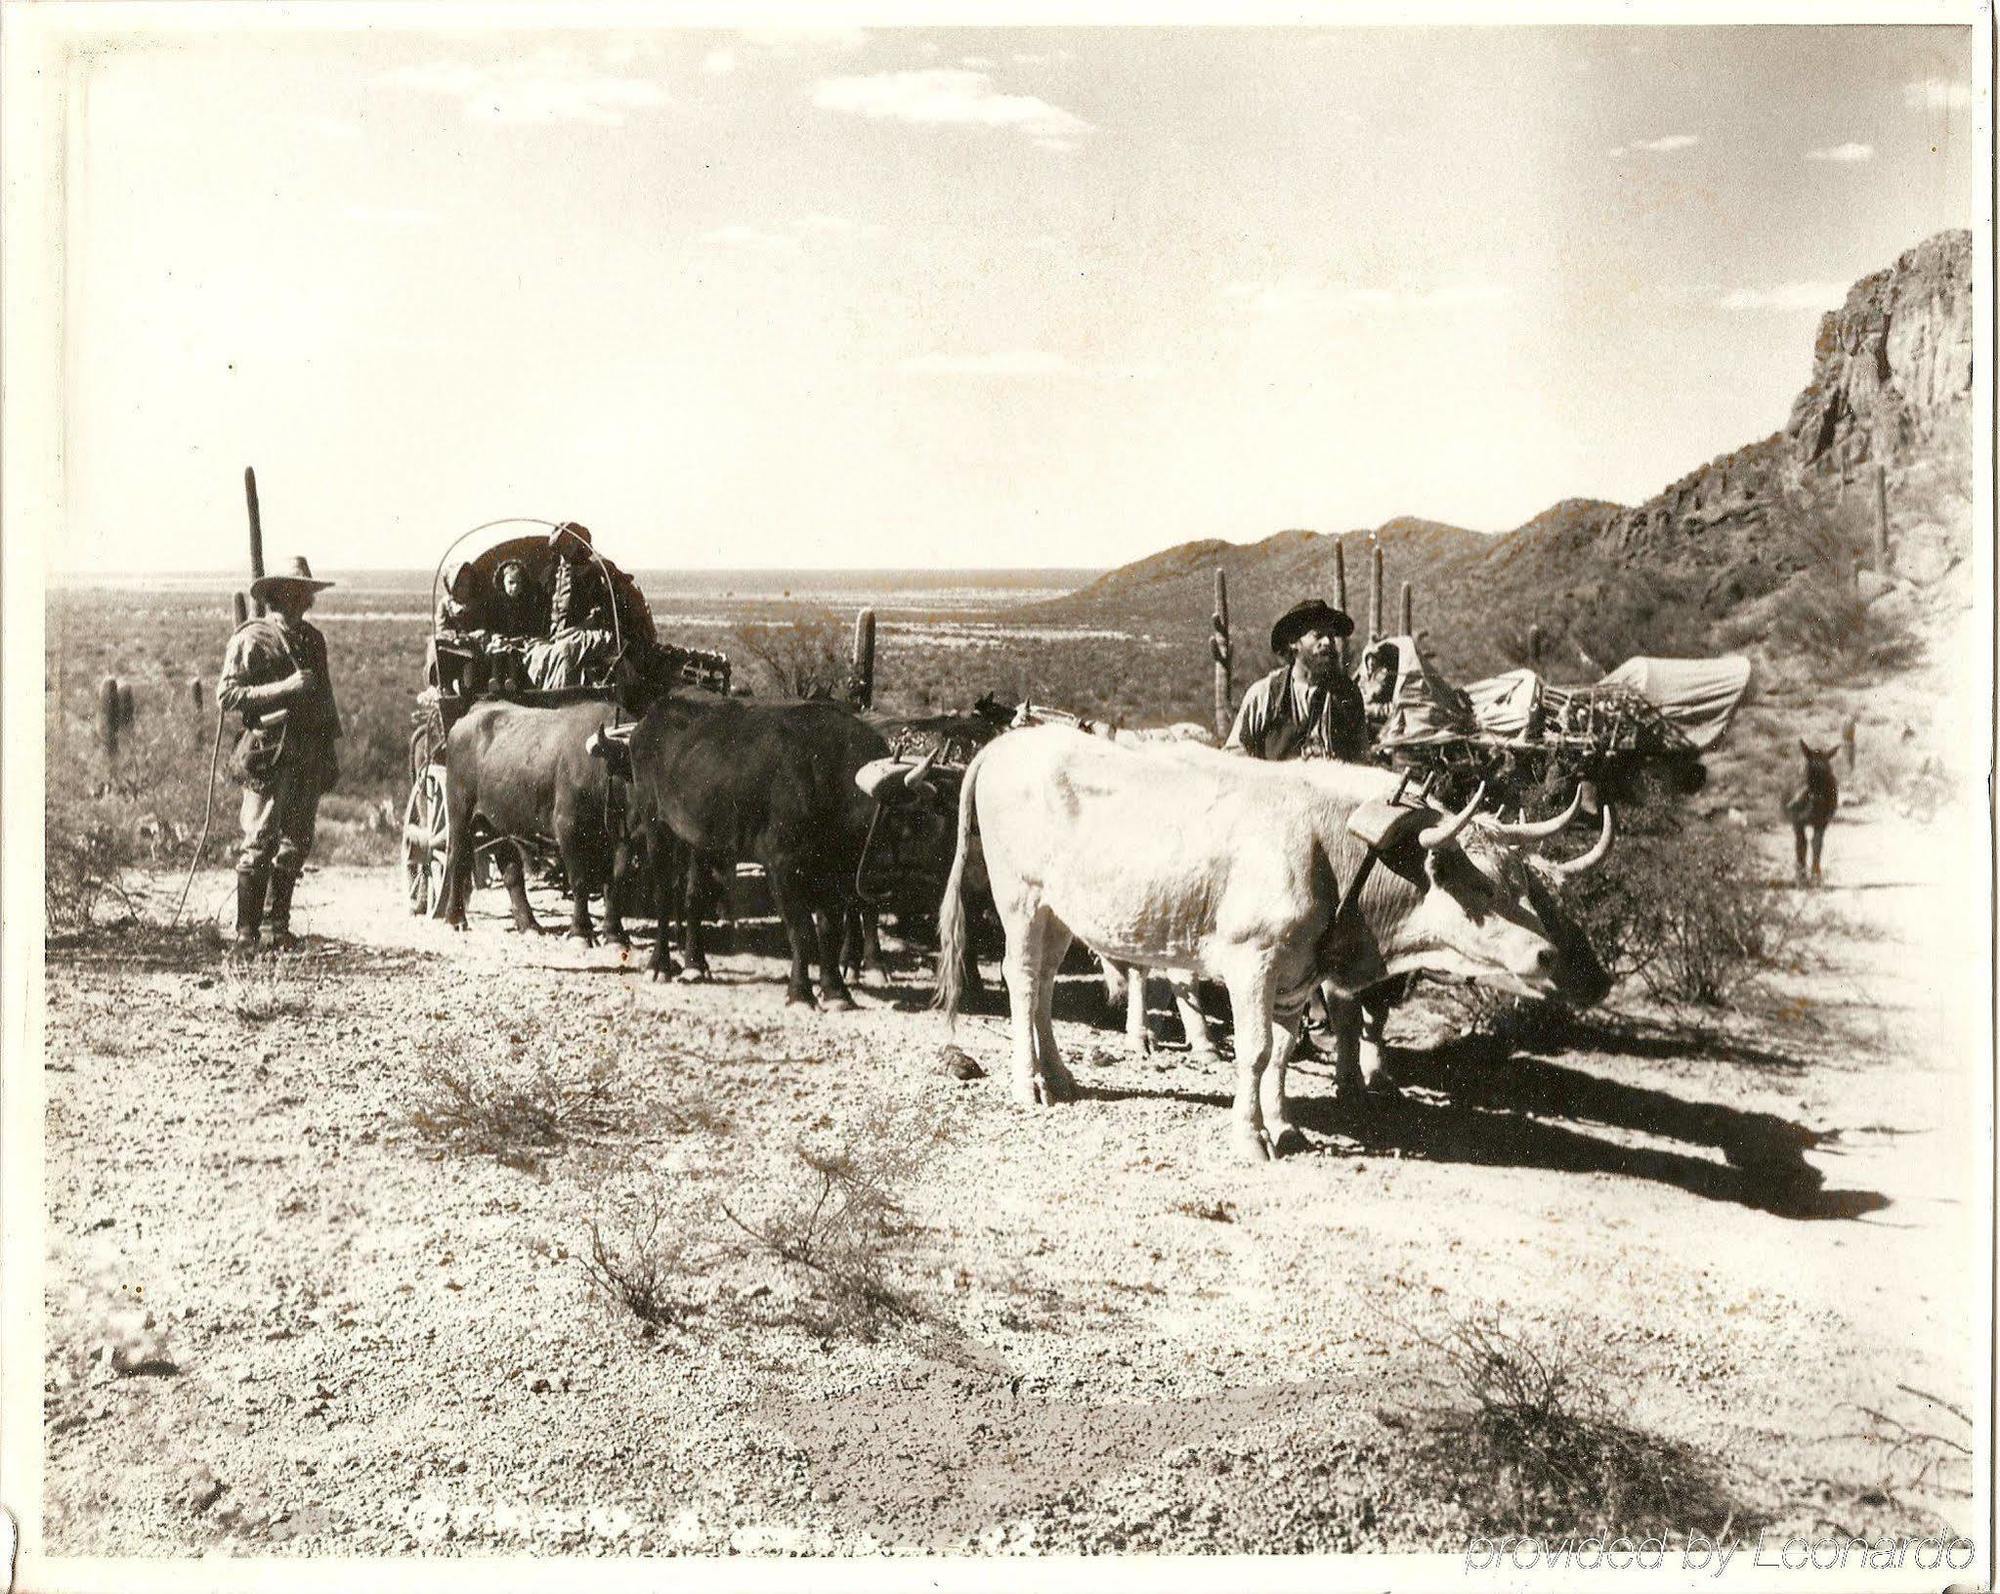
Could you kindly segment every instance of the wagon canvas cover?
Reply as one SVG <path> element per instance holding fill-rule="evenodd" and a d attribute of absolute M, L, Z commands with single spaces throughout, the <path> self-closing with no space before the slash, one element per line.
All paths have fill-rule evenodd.
<path fill-rule="evenodd" d="M 1379 746 L 1407 746 L 1456 740 L 1477 732 L 1472 705 L 1465 693 L 1434 670 L 1410 636 L 1399 636 L 1384 639 L 1370 649 L 1393 648 L 1396 655 L 1396 681 L 1386 721 L 1376 737 Z"/>
<path fill-rule="evenodd" d="M 1752 673 L 1749 659 L 1739 656 L 1692 659 L 1632 657 L 1605 676 L 1601 684 L 1625 685 L 1643 694 L 1698 749 L 1710 748 L 1724 733 L 1746 690 Z"/>

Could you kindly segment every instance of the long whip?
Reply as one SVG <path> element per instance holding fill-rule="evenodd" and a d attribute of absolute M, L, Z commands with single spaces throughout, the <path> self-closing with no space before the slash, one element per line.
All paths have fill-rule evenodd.
<path fill-rule="evenodd" d="M 219 752 L 224 727 L 225 711 L 218 705 L 216 728 L 208 778 L 201 831 L 178 902 L 169 923 L 170 928 L 178 923 L 209 835 L 216 775 L 219 762 Z"/>

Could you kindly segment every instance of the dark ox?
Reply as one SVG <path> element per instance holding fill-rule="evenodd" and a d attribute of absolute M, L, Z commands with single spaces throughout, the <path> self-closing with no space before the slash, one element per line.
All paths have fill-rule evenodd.
<path fill-rule="evenodd" d="M 1583 936 L 1559 909 L 1552 889 L 1501 826 L 1474 822 L 1479 796 L 1457 815 L 1399 800 L 1404 783 L 1385 770 L 1326 762 L 1270 764 L 1195 748 L 1136 753 L 1061 727 L 1014 732 L 981 752 L 963 781 L 953 871 L 941 909 L 940 1004 L 955 1010 L 963 926 L 959 889 L 975 816 L 995 904 L 1006 931 L 1005 972 L 1013 1018 L 1013 1087 L 1017 1100 L 1046 1103 L 1071 1098 L 1076 1087 L 1058 1052 L 1050 1016 L 1055 969 L 1074 938 L 1118 962 L 1226 984 L 1235 1028 L 1234 1140 L 1244 1156 L 1269 1158 L 1296 1137 L 1285 1111 L 1284 1071 L 1310 992 L 1324 979 L 1349 1000 L 1417 969 L 1474 979 L 1519 993 L 1595 1003 L 1611 983 Z M 1602 842 L 1569 868 L 1589 866 L 1609 850 L 1609 808 Z"/>
<path fill-rule="evenodd" d="M 491 837 L 554 838 L 572 896 L 571 933 L 592 944 L 597 939 L 588 908 L 589 893 L 602 888 L 605 898 L 605 934 L 625 945 L 619 898 L 629 860 L 626 828 L 618 823 L 605 764 L 588 754 L 585 743 L 622 714 L 617 705 L 594 694 L 555 704 L 486 700 L 474 704 L 452 727 L 447 740 L 447 799 L 451 838 L 447 855 L 445 919 L 463 931 L 475 847 Z M 500 862 L 516 929 L 527 933 L 541 930 L 528 901 L 520 852 L 502 841 Z"/>
<path fill-rule="evenodd" d="M 678 907 L 683 915 L 683 947 L 691 965 L 702 967 L 700 892 L 678 892 L 689 853 L 710 871 L 749 861 L 761 865 L 791 948 L 787 1001 L 813 1002 L 807 966 L 809 942 L 816 942 L 821 1006 L 848 1010 L 854 1006 L 841 972 L 837 941 L 874 807 L 854 782 L 857 770 L 889 753 L 884 737 L 846 708 L 826 701 L 742 700 L 685 688 L 656 701 L 637 725 L 630 742 L 632 819 L 647 824 L 652 837 L 660 932 L 650 966 L 655 979 L 676 973 L 665 929 Z"/>
<path fill-rule="evenodd" d="M 935 917 L 938 891 L 952 857 L 959 778 L 976 753 L 1009 727 L 1016 710 L 986 695 L 969 710 L 914 717 L 867 713 L 862 717 L 888 740 L 891 757 L 865 766 L 856 776 L 860 789 L 887 809 L 870 842 L 863 883 L 868 898 L 850 912 L 842 965 L 851 972 L 883 971 L 878 932 L 878 913 L 885 907 L 897 913 L 900 924 L 923 931 Z M 974 964 L 969 978 L 979 978 Z"/>

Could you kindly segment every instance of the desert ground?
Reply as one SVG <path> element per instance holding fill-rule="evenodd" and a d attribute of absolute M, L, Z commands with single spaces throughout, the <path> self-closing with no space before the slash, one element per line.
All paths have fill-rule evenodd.
<path fill-rule="evenodd" d="M 1978 1050 L 1947 993 L 1979 972 L 1960 879 L 1965 815 L 1916 822 L 1881 806 L 1835 824 L 1824 891 L 1797 894 L 1813 933 L 1763 1012 L 1687 1029 L 1626 996 L 1557 1046 L 1466 1037 L 1448 1004 L 1416 1004 L 1391 1027 L 1401 1100 L 1336 1104 L 1323 1065 L 1293 1071 L 1309 1148 L 1269 1167 L 1238 1166 L 1225 1146 L 1226 1077 L 1192 1065 L 1166 1012 L 1153 1055 L 1132 1056 L 1080 974 L 1064 983 L 1057 1030 L 1086 1088 L 1080 1103 L 1033 1111 L 1007 1098 L 1005 1009 L 996 995 L 949 1031 L 913 953 L 844 1016 L 787 1006 L 770 928 L 745 922 L 711 985 L 650 983 L 639 953 L 507 933 L 501 891 L 477 893 L 467 933 L 406 915 L 394 867 L 320 867 L 301 886 L 302 951 L 237 973 L 212 937 L 128 931 L 47 954 L 47 1538 L 55 1553 L 730 1553 L 1290 1551 L 1445 1547 L 1477 1530 L 1571 1526 L 1544 1490 L 1515 1491 L 1461 1354 L 1468 1324 L 1558 1365 L 1593 1426 L 1576 1512 L 1642 1532 L 1919 1531 L 1959 1520 L 1977 1333 Z M 450 1128 L 440 1070 L 464 1083 L 513 1081 L 553 1111 L 535 1134 L 484 1148 Z M 652 1222 L 660 1308 L 646 1324 L 587 1277 L 593 1225 L 617 1263 Z M 854 1168 L 894 1203 L 858 1245 L 810 1216 L 852 1195 Z M 221 919 L 229 880 L 218 870 L 195 881 L 198 914 Z M 1772 888 L 1789 892 L 1789 837 L 1770 836 Z"/>

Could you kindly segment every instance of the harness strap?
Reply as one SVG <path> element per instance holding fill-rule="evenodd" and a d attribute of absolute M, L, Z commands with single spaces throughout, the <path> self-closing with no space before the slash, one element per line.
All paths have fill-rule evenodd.
<path fill-rule="evenodd" d="M 868 857 L 886 806 L 878 800 L 875 804 L 862 849 L 857 862 L 854 883 L 855 895 L 862 901 L 872 905 L 886 900 L 889 894 L 886 890 L 878 893 L 869 891 L 864 883 Z"/>

